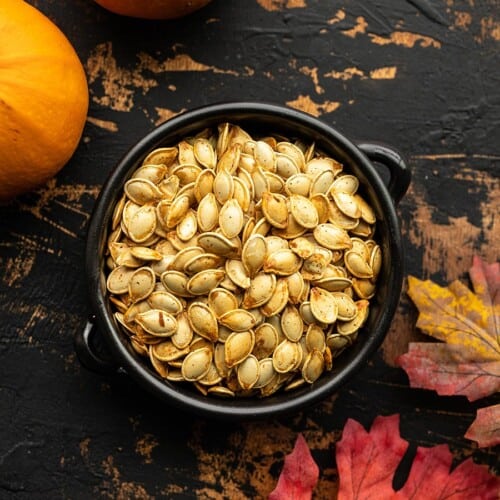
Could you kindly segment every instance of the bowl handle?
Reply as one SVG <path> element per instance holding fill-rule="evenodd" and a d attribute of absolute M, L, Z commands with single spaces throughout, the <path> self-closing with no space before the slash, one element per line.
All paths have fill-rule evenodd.
<path fill-rule="evenodd" d="M 379 162 L 388 169 L 390 176 L 388 184 L 388 190 L 396 205 L 398 204 L 408 189 L 411 179 L 411 173 L 402 157 L 397 151 L 386 145 L 379 143 L 371 143 L 359 142 L 355 144 L 370 160 Z"/>
<path fill-rule="evenodd" d="M 75 333 L 74 340 L 74 347 L 78 358 L 81 364 L 89 370 L 101 374 L 108 374 L 118 371 L 118 366 L 113 360 L 111 354 L 100 333 L 91 318 L 86 324 L 83 330 L 79 330 Z"/>

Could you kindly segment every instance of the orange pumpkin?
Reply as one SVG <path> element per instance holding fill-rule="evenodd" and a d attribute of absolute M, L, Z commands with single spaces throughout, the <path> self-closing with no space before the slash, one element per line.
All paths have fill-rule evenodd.
<path fill-rule="evenodd" d="M 42 13 L 22 0 L 0 0 L 0 201 L 5 201 L 41 185 L 56 174 L 68 161 L 78 145 L 86 119 L 88 107 L 88 88 L 85 74 L 77 54 L 64 34 Z"/>
<path fill-rule="evenodd" d="M 191 13 L 208 4 L 212 0 L 95 0 L 98 4 L 114 13 L 132 17 L 148 19 L 172 19 L 181 17 Z"/>

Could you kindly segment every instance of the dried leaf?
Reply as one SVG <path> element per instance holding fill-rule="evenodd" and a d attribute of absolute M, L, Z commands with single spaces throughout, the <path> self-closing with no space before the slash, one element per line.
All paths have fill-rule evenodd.
<path fill-rule="evenodd" d="M 392 487 L 393 475 L 409 444 L 399 436 L 399 415 L 386 417 L 377 417 L 368 433 L 355 420 L 348 420 L 336 449 L 336 458 L 340 481 L 338 500 L 368 500 L 372 499 L 397 500 L 420 499 L 431 500 L 446 499 L 459 500 L 474 499 L 489 500 L 498 499 L 497 494 L 500 488 L 500 478 L 490 475 L 486 467 L 475 465 L 470 458 L 458 466 L 450 473 L 452 457 L 447 445 L 440 445 L 430 448 L 418 448 L 407 480 L 403 488 L 396 492 Z"/>
<path fill-rule="evenodd" d="M 408 353 L 398 357 L 398 363 L 407 373 L 412 387 L 432 389 L 441 395 L 465 395 L 471 402 L 500 391 L 500 361 L 485 362 L 475 361 L 460 346 L 432 343 L 410 343 Z"/>
<path fill-rule="evenodd" d="M 408 352 L 398 358 L 397 362 L 407 373 L 412 387 L 431 389 L 442 395 L 464 395 L 471 401 L 485 397 L 500 391 L 500 267 L 498 263 L 488 265 L 476 256 L 469 272 L 474 292 L 458 281 L 454 281 L 447 288 L 441 287 L 430 281 L 422 281 L 410 276 L 408 293 L 419 311 L 417 325 L 424 333 L 444 342 L 442 343 L 410 343 Z M 495 430 L 492 426 L 481 430 L 482 420 L 474 422 L 474 431 L 468 436 L 481 436 L 480 446 L 490 446 L 500 441 L 500 428 Z"/>
<path fill-rule="evenodd" d="M 400 437 L 398 432 L 399 416 L 395 415 L 388 417 L 376 417 L 370 432 L 366 432 L 362 425 L 349 418 L 343 430 L 342 439 L 336 444 L 336 461 L 340 479 L 338 500 L 359 499 L 389 499 L 394 493 L 392 486 L 392 477 L 407 449 L 408 443 Z"/>
<path fill-rule="evenodd" d="M 476 441 L 480 447 L 494 446 L 500 444 L 500 404 L 499 404 L 484 408 L 478 410 L 476 418 L 467 431 L 465 435 L 466 438 Z"/>
<path fill-rule="evenodd" d="M 310 500 L 312 497 L 312 493 L 317 483 L 319 475 L 319 469 L 312 456 L 308 446 L 303 436 L 299 433 L 293 451 L 285 457 L 284 466 L 279 478 L 276 488 L 270 493 L 269 500 Z"/>

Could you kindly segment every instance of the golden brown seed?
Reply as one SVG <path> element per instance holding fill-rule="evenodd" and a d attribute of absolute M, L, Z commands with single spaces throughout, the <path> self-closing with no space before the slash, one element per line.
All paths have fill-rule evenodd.
<path fill-rule="evenodd" d="M 209 370 L 211 365 L 213 355 L 211 350 L 208 348 L 201 348 L 189 353 L 184 359 L 181 370 L 184 380 L 189 381 L 195 381 L 199 380 L 205 376 Z"/>
<path fill-rule="evenodd" d="M 286 306 L 282 313 L 281 318 L 281 324 L 282 330 L 284 334 L 290 341 L 297 342 L 299 341 L 302 335 L 303 331 L 303 321 L 299 312 L 297 308 L 291 305 Z"/>
<path fill-rule="evenodd" d="M 255 317 L 251 313 L 244 309 L 233 309 L 235 310 L 229 311 L 218 318 L 219 322 L 223 325 L 229 328 L 235 332 L 241 332 L 250 329 L 254 327 L 256 322 Z"/>
<path fill-rule="evenodd" d="M 225 271 L 222 269 L 206 269 L 208 270 L 201 271 L 197 273 L 189 279 L 186 285 L 186 290 L 193 295 L 207 295 L 211 290 L 215 288 L 221 283 L 225 276 Z"/>
<path fill-rule="evenodd" d="M 330 292 L 318 287 L 312 287 L 310 294 L 310 305 L 312 314 L 319 322 L 329 324 L 333 323 L 336 321 L 338 314 L 338 307 Z"/>
<path fill-rule="evenodd" d="M 287 339 L 280 343 L 276 348 L 272 356 L 273 366 L 274 370 L 279 373 L 287 373 L 295 369 L 302 359 L 302 349 L 299 343 L 291 341 Z"/>
<path fill-rule="evenodd" d="M 190 325 L 194 332 L 198 333 L 200 336 L 213 342 L 217 341 L 218 337 L 218 325 L 216 317 L 213 311 L 205 304 L 201 302 L 192 302 L 187 309 L 188 319 Z"/>
<path fill-rule="evenodd" d="M 216 228 L 219 222 L 219 208 L 214 193 L 207 193 L 202 199 L 199 203 L 197 211 L 197 222 L 200 230 L 204 232 L 211 231 Z"/>
<path fill-rule="evenodd" d="M 264 316 L 267 317 L 275 316 L 281 312 L 287 304 L 289 295 L 288 294 L 288 287 L 286 279 L 278 279 L 276 285 L 274 292 L 270 299 L 261 307 L 261 311 Z"/>
<path fill-rule="evenodd" d="M 288 212 L 287 199 L 282 195 L 268 191 L 264 191 L 262 194 L 262 211 L 267 221 L 273 226 L 277 228 L 284 228 L 287 226 L 288 218 Z"/>
<path fill-rule="evenodd" d="M 269 323 L 263 323 L 255 329 L 255 343 L 254 348 L 252 352 L 255 357 L 260 360 L 269 356 L 273 353 L 275 349 L 278 344 L 278 334 L 275 327 Z"/>
<path fill-rule="evenodd" d="M 267 252 L 267 243 L 265 237 L 259 234 L 254 234 L 248 238 L 242 249 L 241 261 L 249 276 L 253 277 L 262 267 L 266 258 Z"/>
<path fill-rule="evenodd" d="M 152 335 L 164 337 L 170 336 L 174 334 L 177 328 L 177 320 L 170 314 L 158 309 L 152 309 L 147 311 L 138 313 L 135 317 L 135 321 L 148 333 Z"/>
<path fill-rule="evenodd" d="M 230 239 L 236 237 L 240 233 L 243 228 L 244 222 L 244 215 L 241 207 L 236 199 L 230 199 L 225 202 L 220 211 L 218 221 L 223 234 Z"/>
<path fill-rule="evenodd" d="M 288 276 L 298 271 L 302 263 L 302 259 L 291 250 L 287 249 L 283 249 L 275 252 L 268 256 L 265 260 L 263 268 L 265 272 L 270 272 L 282 276 Z"/>
<path fill-rule="evenodd" d="M 259 377 L 260 367 L 259 362 L 256 357 L 250 354 L 237 366 L 237 375 L 238 381 L 240 385 L 243 390 L 250 390 L 256 383 Z"/>
<path fill-rule="evenodd" d="M 267 302 L 273 294 L 276 287 L 276 276 L 273 274 L 269 274 L 262 272 L 256 275 L 250 282 L 250 286 L 245 290 L 242 305 L 245 309 L 250 309 L 259 307 Z"/>
<path fill-rule="evenodd" d="M 307 356 L 304 363 L 302 370 L 302 376 L 305 381 L 310 384 L 316 381 L 320 377 L 324 370 L 325 366 L 325 362 L 323 354 L 318 349 L 313 349 Z"/>
<path fill-rule="evenodd" d="M 229 336 L 224 345 L 225 361 L 226 365 L 230 368 L 244 361 L 249 356 L 253 349 L 255 340 L 253 330 L 238 332 L 234 332 Z"/>
<path fill-rule="evenodd" d="M 307 198 L 300 195 L 294 194 L 289 197 L 290 205 L 290 212 L 298 224 L 303 227 L 311 229 L 316 227 L 318 225 L 319 219 L 318 213 L 314 204 Z"/>

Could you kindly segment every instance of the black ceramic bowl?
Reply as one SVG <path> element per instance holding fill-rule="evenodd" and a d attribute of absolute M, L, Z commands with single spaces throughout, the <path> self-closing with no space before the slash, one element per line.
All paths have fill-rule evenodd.
<path fill-rule="evenodd" d="M 143 387 L 165 402 L 205 417 L 229 419 L 250 419 L 275 416 L 298 411 L 320 401 L 334 393 L 360 369 L 376 351 L 385 337 L 398 304 L 403 280 L 403 262 L 400 230 L 396 213 L 396 205 L 407 190 L 410 180 L 410 174 L 399 154 L 386 146 L 371 143 L 355 144 L 340 133 L 320 120 L 301 112 L 284 107 L 261 103 L 237 102 L 213 105 L 189 111 L 171 119 L 148 134 L 129 150 L 109 176 L 96 203 L 89 225 L 86 252 L 86 269 L 91 307 L 93 315 L 87 327 L 75 336 L 75 345 L 80 361 L 90 369 L 105 372 L 120 368 Z M 356 342 L 335 359 L 333 370 L 325 373 L 313 384 L 288 392 L 277 393 L 265 398 L 245 398 L 221 399 L 214 396 L 203 396 L 193 388 L 160 379 L 142 358 L 133 351 L 128 340 L 115 323 L 107 296 L 105 273 L 105 247 L 114 205 L 122 194 L 123 185 L 149 152 L 158 147 L 170 145 L 207 127 L 211 127 L 226 121 L 237 124 L 257 137 L 271 132 L 315 142 L 317 147 L 338 160 L 360 180 L 360 191 L 375 210 L 377 217 L 377 232 L 375 237 L 382 247 L 383 263 L 376 296 L 371 300 L 370 315 Z M 382 180 L 374 163 L 385 166 L 387 183 Z"/>

